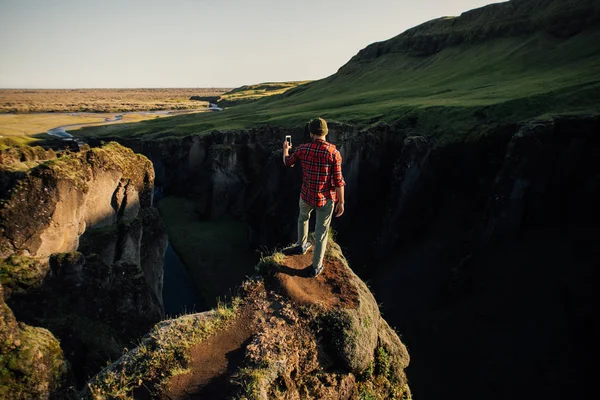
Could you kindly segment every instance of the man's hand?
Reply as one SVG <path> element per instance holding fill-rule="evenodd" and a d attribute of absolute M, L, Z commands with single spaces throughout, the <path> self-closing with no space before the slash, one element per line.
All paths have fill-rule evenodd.
<path fill-rule="evenodd" d="M 283 150 L 284 156 L 288 156 L 289 155 L 289 151 L 292 147 L 292 146 L 288 141 L 284 141 L 283 144 Z"/>
<path fill-rule="evenodd" d="M 344 202 L 345 204 L 344 197 L 345 199 L 344 195 L 345 189 L 344 191 L 344 186 L 339 186 L 341 187 L 335 187 L 336 192 L 338 200 L 338 201 L 335 208 L 336 217 L 340 217 L 344 212 Z"/>
<path fill-rule="evenodd" d="M 336 205 L 335 210 L 335 217 L 340 217 L 344 212 L 344 203 L 340 202 L 339 201 Z"/>

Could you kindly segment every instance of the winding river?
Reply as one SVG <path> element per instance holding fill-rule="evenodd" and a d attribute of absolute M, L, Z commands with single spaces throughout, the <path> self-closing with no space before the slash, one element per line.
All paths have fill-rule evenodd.
<path fill-rule="evenodd" d="M 183 110 L 185 111 L 172 110 L 140 111 L 117 113 L 101 113 L 109 116 L 104 118 L 104 123 L 96 121 L 85 123 L 77 123 L 65 125 L 50 129 L 46 133 L 51 136 L 61 138 L 65 140 L 74 140 L 79 143 L 82 142 L 66 131 L 68 128 L 88 126 L 99 125 L 105 125 L 119 123 L 123 120 L 124 116 L 132 114 L 154 116 L 163 116 L 185 114 L 196 112 L 217 111 L 222 111 L 222 109 L 215 104 L 210 103 L 210 107 L 198 110 Z M 69 113 L 66 115 L 74 116 L 97 115 L 100 113 L 91 113 L 79 112 L 77 113 Z"/>

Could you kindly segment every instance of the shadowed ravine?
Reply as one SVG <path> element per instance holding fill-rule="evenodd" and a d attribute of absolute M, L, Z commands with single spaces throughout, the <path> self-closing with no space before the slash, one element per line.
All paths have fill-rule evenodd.
<path fill-rule="evenodd" d="M 208 309 L 199 293 L 197 288 L 191 282 L 184 265 L 170 243 L 166 247 L 164 262 L 163 298 L 165 314 L 168 317 L 174 317 L 186 313 L 191 313 L 204 311 Z"/>

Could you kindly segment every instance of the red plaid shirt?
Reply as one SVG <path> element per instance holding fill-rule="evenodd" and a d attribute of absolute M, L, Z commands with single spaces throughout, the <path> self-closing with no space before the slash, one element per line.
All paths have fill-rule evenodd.
<path fill-rule="evenodd" d="M 301 190 L 301 197 L 305 202 L 314 207 L 323 207 L 329 198 L 335 202 L 339 201 L 334 187 L 341 187 L 346 184 L 342 175 L 342 158 L 336 146 L 321 139 L 318 139 L 308 143 L 300 145 L 292 155 L 285 158 L 284 162 L 287 167 L 294 166 L 299 159 L 301 161 L 303 176 L 303 182 Z"/>

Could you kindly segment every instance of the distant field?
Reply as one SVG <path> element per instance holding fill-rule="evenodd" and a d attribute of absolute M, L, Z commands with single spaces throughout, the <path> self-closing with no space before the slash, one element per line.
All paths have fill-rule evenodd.
<path fill-rule="evenodd" d="M 68 131 L 79 129 L 83 126 L 107 126 L 124 123 L 133 123 L 151 119 L 172 117 L 172 115 L 162 113 L 158 115 L 145 112 L 131 112 L 122 114 L 122 119 L 114 122 L 107 122 L 105 118 L 113 119 L 118 113 L 39 113 L 13 114 L 0 114 L 0 149 L 7 147 L 26 144 L 33 145 L 42 138 L 46 140 L 50 137 L 45 134 L 48 130 L 63 126 L 69 126 Z M 203 112 L 211 112 L 207 110 L 203 111 L 173 111 L 174 114 L 181 114 Z"/>
<path fill-rule="evenodd" d="M 50 129 L 65 125 L 76 124 L 82 124 L 98 122 L 102 122 L 110 114 L 97 114 L 93 115 L 85 114 L 74 116 L 63 114 L 44 113 L 42 114 L 0 114 L 0 136 L 9 136 L 13 137 L 18 136 L 32 136 L 40 133 L 44 133 Z M 129 122 L 136 122 L 140 120 L 132 120 Z"/>
<path fill-rule="evenodd" d="M 113 112 L 193 109 L 208 106 L 208 102 L 189 100 L 191 96 L 210 97 L 218 96 L 227 92 L 230 88 L 168 88 L 166 89 L 30 89 L 0 89 L 0 113 L 78 112 Z"/>

